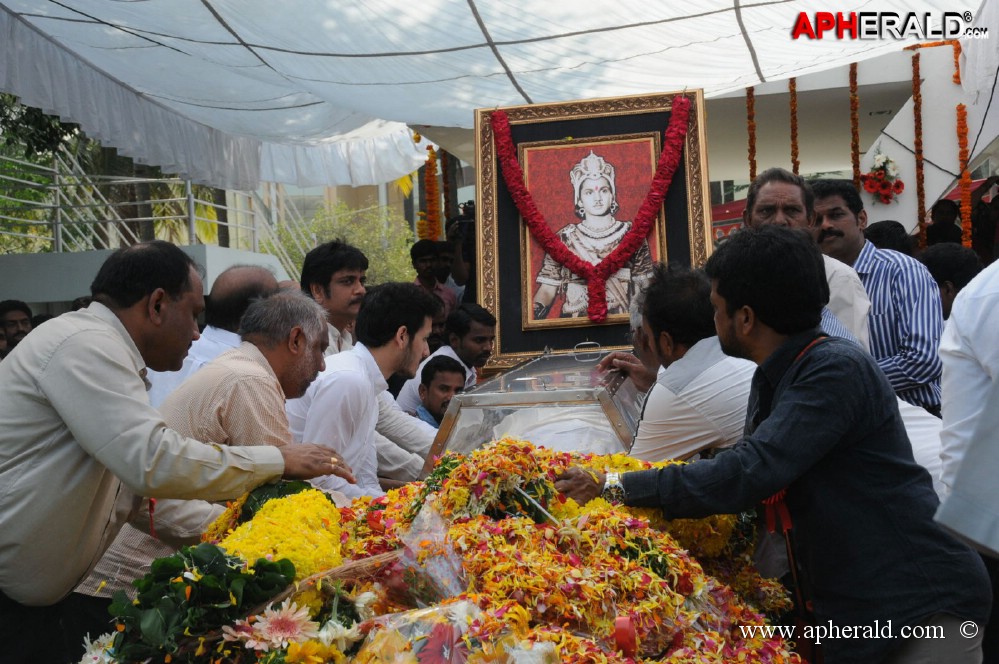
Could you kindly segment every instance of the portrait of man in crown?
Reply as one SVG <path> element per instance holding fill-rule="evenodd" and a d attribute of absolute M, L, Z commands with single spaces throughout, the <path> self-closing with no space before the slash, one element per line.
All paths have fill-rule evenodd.
<path fill-rule="evenodd" d="M 647 187 L 654 169 L 654 152 L 647 147 L 647 140 L 575 146 L 576 155 L 566 177 L 566 169 L 536 167 L 554 160 L 551 154 L 528 155 L 527 181 L 535 180 L 542 195 L 532 192 L 539 205 L 550 209 L 545 218 L 567 249 L 581 259 L 596 266 L 619 245 L 632 226 L 623 212 L 627 204 L 627 215 L 633 215 L 637 210 L 643 187 Z M 533 292 L 531 296 L 531 321 L 587 324 L 588 291 L 586 279 L 574 272 L 536 245 L 531 253 Z M 643 289 L 651 277 L 654 262 L 662 259 L 655 243 L 648 241 L 658 232 L 654 229 L 623 266 L 607 279 L 606 286 L 608 319 L 612 320 L 627 316 L 632 296 Z M 629 154 L 628 180 L 631 191 L 628 196 L 619 196 L 620 168 L 615 169 L 615 162 L 622 163 Z M 555 191 L 546 191 L 547 180 L 556 180 Z M 532 174 L 531 156 L 535 157 L 534 178 Z M 570 210 L 573 220 L 565 224 Z M 568 155 L 562 154 L 558 158 L 564 161 Z M 641 155 L 635 164 L 634 154 Z"/>

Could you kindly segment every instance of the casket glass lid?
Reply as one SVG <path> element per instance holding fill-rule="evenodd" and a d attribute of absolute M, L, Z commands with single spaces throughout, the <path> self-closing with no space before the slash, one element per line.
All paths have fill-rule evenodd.
<path fill-rule="evenodd" d="M 480 384 L 472 391 L 455 396 L 450 403 L 428 459 L 428 471 L 434 457 L 448 451 L 466 454 L 497 438 L 510 436 L 530 441 L 536 445 L 560 450 L 606 454 L 626 452 L 630 449 L 640 414 L 639 395 L 631 380 L 616 372 L 604 372 L 597 369 L 598 362 L 607 352 L 584 352 L 544 355 L 517 366 Z"/>

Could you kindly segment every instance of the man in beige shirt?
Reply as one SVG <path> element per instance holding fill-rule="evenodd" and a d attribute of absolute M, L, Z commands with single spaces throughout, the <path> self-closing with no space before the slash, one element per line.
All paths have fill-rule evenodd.
<path fill-rule="evenodd" d="M 251 303 L 240 323 L 241 346 L 225 352 L 193 374 L 168 396 L 161 409 L 166 424 L 181 434 L 212 443 L 241 446 L 262 445 L 285 446 L 292 442 L 284 407 L 285 399 L 301 396 L 324 365 L 323 355 L 327 342 L 325 311 L 315 302 L 298 291 L 284 291 Z M 80 602 L 98 623 L 106 623 L 109 600 L 117 590 L 133 591 L 131 581 L 147 573 L 153 560 L 173 554 L 177 545 L 194 543 L 222 510 L 221 506 L 202 501 L 167 500 L 157 501 L 151 517 L 157 538 L 126 524 L 89 577 L 77 589 L 77 593 L 95 598 Z"/>
<path fill-rule="evenodd" d="M 304 479 L 343 471 L 326 449 L 313 445 L 238 447 L 207 445 L 168 429 L 146 398 L 145 369 L 178 370 L 191 342 L 198 337 L 196 318 L 204 306 L 203 286 L 193 261 L 177 247 L 159 240 L 121 249 L 108 257 L 90 288 L 95 301 L 88 309 L 59 316 L 30 335 L 0 364 L 0 636 L 5 644 L 4 662 L 66 661 L 72 657 L 74 635 L 64 630 L 62 640 L 53 636 L 52 626 L 62 623 L 66 610 L 64 599 L 92 567 L 140 503 L 138 496 L 216 500 L 236 497 L 262 483 L 282 477 Z"/>

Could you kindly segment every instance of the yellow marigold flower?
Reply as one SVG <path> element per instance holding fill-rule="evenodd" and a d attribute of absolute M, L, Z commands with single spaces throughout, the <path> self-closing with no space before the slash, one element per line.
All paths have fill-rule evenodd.
<path fill-rule="evenodd" d="M 238 556 L 251 563 L 260 558 L 275 560 L 287 558 L 294 564 L 296 571 L 295 581 L 316 573 L 340 565 L 342 561 L 339 511 L 319 490 L 307 490 L 290 496 L 270 500 L 257 512 L 253 519 L 239 526 L 218 545 L 230 554 Z"/>

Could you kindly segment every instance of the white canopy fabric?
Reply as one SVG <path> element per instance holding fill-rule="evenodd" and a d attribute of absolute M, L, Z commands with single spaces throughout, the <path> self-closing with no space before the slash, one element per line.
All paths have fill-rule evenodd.
<path fill-rule="evenodd" d="M 298 184 L 369 184 L 388 181 L 415 170 L 425 159 L 425 147 L 414 143 L 407 126 L 472 127 L 474 108 L 628 95 L 700 86 L 711 97 L 759 83 L 818 71 L 896 51 L 917 39 L 790 38 L 799 12 L 853 11 L 927 14 L 936 23 L 955 6 L 942 0 L 845 0 L 834 7 L 817 0 L 701 0 L 697 3 L 633 0 L 559 2 L 482 0 L 287 0 L 0 0 L 0 89 L 20 96 L 22 101 L 80 124 L 90 135 L 140 161 L 217 186 L 248 190 L 261 179 Z"/>

